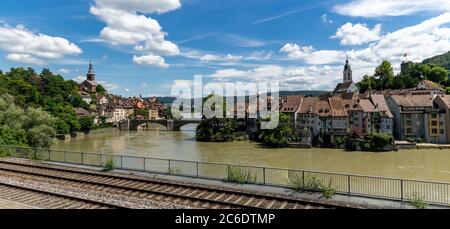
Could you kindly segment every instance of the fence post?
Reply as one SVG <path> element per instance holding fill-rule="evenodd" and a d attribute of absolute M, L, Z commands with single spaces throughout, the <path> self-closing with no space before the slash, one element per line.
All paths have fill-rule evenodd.
<path fill-rule="evenodd" d="M 351 176 L 349 175 L 347 175 L 348 179 L 348 195 L 351 196 Z"/>
<path fill-rule="evenodd" d="M 124 156 L 120 155 L 120 161 L 121 169 L 123 169 L 123 157 Z"/>
<path fill-rule="evenodd" d="M 227 168 L 227 180 L 230 181 L 230 175 L 231 167 L 228 163 Z"/>
<path fill-rule="evenodd" d="M 168 160 L 168 174 L 171 175 L 171 160 Z"/>
<path fill-rule="evenodd" d="M 143 157 L 143 170 L 145 173 L 146 169 L 146 159 L 147 158 Z"/>
<path fill-rule="evenodd" d="M 196 166 L 197 178 L 199 178 L 199 162 L 196 162 Z"/>
<path fill-rule="evenodd" d="M 66 162 L 66 154 L 65 150 L 63 154 L 64 156 L 64 162 Z"/>
<path fill-rule="evenodd" d="M 404 199 L 403 184 L 403 178 L 401 181 L 400 179 L 400 184 L 401 196 L 401 200 L 403 203 Z"/>
<path fill-rule="evenodd" d="M 305 171 L 302 171 L 302 187 L 305 187 Z"/>
<path fill-rule="evenodd" d="M 266 169 L 264 166 L 263 171 L 263 184 L 266 185 Z"/>
<path fill-rule="evenodd" d="M 82 152 L 81 155 L 81 164 L 84 165 L 84 152 Z"/>

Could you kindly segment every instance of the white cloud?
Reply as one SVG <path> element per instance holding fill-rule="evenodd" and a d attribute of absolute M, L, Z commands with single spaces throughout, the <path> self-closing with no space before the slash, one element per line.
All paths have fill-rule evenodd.
<path fill-rule="evenodd" d="M 133 62 L 136 64 L 149 66 L 161 68 L 168 68 L 169 66 L 162 57 L 156 55 L 148 54 L 150 55 L 140 56 L 133 56 Z"/>
<path fill-rule="evenodd" d="M 330 17 L 326 14 L 323 14 L 321 17 L 323 23 L 328 24 L 332 24 L 333 22 L 333 20 L 329 18 Z"/>
<path fill-rule="evenodd" d="M 123 91 L 127 92 L 130 92 L 130 89 L 127 88 Z"/>
<path fill-rule="evenodd" d="M 225 56 L 219 55 L 207 54 L 199 57 L 200 60 L 205 62 L 218 61 L 234 62 L 238 61 L 242 59 L 242 56 L 238 56 L 230 54 L 224 55 Z"/>
<path fill-rule="evenodd" d="M 410 61 L 421 61 L 424 59 L 440 54 L 444 53 L 450 50 L 450 29 L 447 24 L 450 23 L 450 13 L 446 13 L 439 16 L 435 17 L 413 26 L 407 27 L 385 35 L 377 42 L 364 49 L 349 52 L 350 55 L 359 60 L 367 62 L 372 62 L 377 63 L 387 59 L 397 65 L 403 60 L 403 56 L 406 52 Z"/>
<path fill-rule="evenodd" d="M 98 81 L 98 83 L 104 87 L 107 91 L 112 91 L 117 89 L 121 87 L 117 84 L 113 83 L 109 83 L 105 81 Z"/>
<path fill-rule="evenodd" d="M 181 6 L 180 0 L 155 0 L 151 1 L 125 0 L 96 0 L 95 5 L 90 8 L 91 14 L 96 15 L 101 21 L 105 22 L 107 26 L 100 32 L 100 39 L 114 45 L 127 45 L 132 46 L 135 53 L 143 53 L 149 56 L 159 56 L 178 55 L 180 51 L 177 45 L 170 41 L 166 40 L 167 33 L 164 32 L 158 21 L 138 13 L 162 13 L 177 9 Z"/>
<path fill-rule="evenodd" d="M 353 0 L 343 4 L 339 4 L 334 7 L 334 11 L 340 14 L 350 16 L 370 18 L 376 17 L 393 16 L 399 16 L 415 14 L 421 12 L 443 12 L 450 11 L 450 1 L 446 0 Z"/>
<path fill-rule="evenodd" d="M 19 25 L 16 27 L 11 27 L 6 24 L 2 24 L 0 27 L 0 48 L 8 53 L 7 59 L 13 61 L 31 64 L 42 65 L 49 59 L 60 59 L 67 55 L 72 55 L 81 54 L 82 50 L 76 45 L 61 37 L 55 37 L 39 33 L 30 32 L 24 25 Z"/>
<path fill-rule="evenodd" d="M 45 64 L 43 60 L 39 59 L 27 54 L 23 54 L 11 53 L 13 54 L 8 54 L 6 58 L 9 60 L 16 62 L 24 63 L 29 64 L 39 65 L 43 65 Z"/>
<path fill-rule="evenodd" d="M 200 51 L 196 50 L 194 51 L 190 51 L 179 54 L 187 58 L 197 60 L 204 62 L 237 62 L 243 59 L 245 57 L 231 54 L 216 54 L 204 53 Z"/>
<path fill-rule="evenodd" d="M 267 60 L 271 59 L 274 53 L 272 51 L 268 52 L 262 51 L 256 51 L 251 53 L 246 57 L 243 59 L 247 60 L 251 60 L 260 61 Z"/>
<path fill-rule="evenodd" d="M 72 72 L 70 69 L 62 68 L 60 70 L 59 68 L 57 72 L 63 74 L 68 74 Z"/>
<path fill-rule="evenodd" d="M 288 43 L 281 48 L 280 52 L 287 54 L 289 58 L 302 61 L 308 64 L 315 65 L 321 65 L 326 64 L 337 63 L 341 59 L 345 57 L 345 53 L 341 51 L 331 50 L 321 50 L 317 51 L 311 46 L 304 46 L 302 47 L 296 44 L 292 43 Z"/>
<path fill-rule="evenodd" d="M 300 66 L 290 66 L 286 67 L 275 65 L 268 65 L 266 66 L 261 66 L 256 68 L 243 70 L 233 69 L 221 69 L 207 76 L 209 78 L 221 82 L 225 81 L 230 82 L 241 82 L 243 81 L 256 83 L 259 82 L 274 82 L 276 79 L 280 84 L 280 89 L 283 90 L 331 90 L 342 77 L 342 66 Z"/>
<path fill-rule="evenodd" d="M 248 48 L 261 47 L 266 45 L 267 44 L 263 41 L 257 39 L 245 37 L 240 35 L 232 34 L 225 34 L 227 35 L 222 35 L 220 38 L 225 41 L 226 41 L 227 44 L 237 47 L 243 47 Z"/>
<path fill-rule="evenodd" d="M 81 83 L 85 81 L 86 80 L 86 76 L 78 76 L 72 79 L 72 80 L 80 84 Z"/>
<path fill-rule="evenodd" d="M 324 64 L 342 63 L 345 58 L 349 57 L 354 65 L 354 69 L 362 69 L 366 70 L 375 67 L 384 60 L 391 61 L 394 66 L 398 66 L 404 59 L 403 55 L 407 52 L 409 60 L 420 62 L 424 59 L 440 54 L 444 53 L 450 50 L 450 29 L 448 25 L 450 22 L 450 13 L 445 13 L 441 15 L 427 20 L 417 25 L 408 27 L 380 36 L 379 40 L 359 49 L 345 50 L 316 50 L 310 46 L 306 46 L 302 47 L 296 44 L 288 43 L 279 51 L 287 54 L 290 59 L 302 61 L 307 64 L 317 65 Z M 371 73 L 366 71 L 364 73 Z"/>
<path fill-rule="evenodd" d="M 132 12 L 160 13 L 164 13 L 170 11 L 175 10 L 181 7 L 181 4 L 179 0 L 146 0 L 148 1 L 142 0 L 95 0 L 97 4 L 102 7 L 107 8 L 123 9 Z"/>
<path fill-rule="evenodd" d="M 362 24 L 358 23 L 359 24 L 346 23 L 339 28 L 336 33 L 332 38 L 341 40 L 340 44 L 346 46 L 350 46 L 361 45 L 376 41 L 380 39 L 381 24 L 376 24 L 373 29 L 368 28 L 366 24 Z"/>

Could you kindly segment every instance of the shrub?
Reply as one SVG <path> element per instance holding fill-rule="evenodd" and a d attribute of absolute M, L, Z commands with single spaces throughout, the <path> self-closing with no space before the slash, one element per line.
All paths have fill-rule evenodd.
<path fill-rule="evenodd" d="M 247 170 L 234 166 L 228 168 L 228 181 L 240 184 L 251 184 L 256 183 L 257 179 L 257 175 L 252 175 L 252 173 L 248 170 Z"/>
<path fill-rule="evenodd" d="M 108 172 L 114 170 L 114 166 L 115 167 L 113 159 L 109 159 L 105 164 L 103 167 L 103 172 Z"/>
<path fill-rule="evenodd" d="M 170 175 L 178 175 L 182 174 L 182 170 L 180 168 L 174 167 L 172 168 L 170 168 L 168 172 L 169 172 Z"/>
<path fill-rule="evenodd" d="M 372 151 L 383 151 L 384 147 L 388 145 L 393 144 L 394 139 L 392 135 L 386 134 L 384 134 L 372 133 L 369 137 L 368 141 L 369 140 L 371 147 L 370 147 Z"/>
<path fill-rule="evenodd" d="M 427 207 L 427 203 L 425 202 L 424 197 L 419 195 L 418 193 L 414 193 L 410 198 L 411 199 L 409 201 L 411 205 L 418 209 L 425 209 Z"/>
<path fill-rule="evenodd" d="M 328 186 L 322 188 L 322 192 L 323 196 L 327 199 L 331 199 L 336 193 L 337 192 L 335 188 L 332 187 L 332 182 L 330 181 L 328 185 Z"/>
<path fill-rule="evenodd" d="M 292 188 L 293 189 L 297 191 L 306 191 L 321 192 L 323 196 L 324 197 L 328 199 L 332 198 L 336 193 L 336 189 L 332 187 L 332 181 L 331 179 L 328 185 L 324 185 L 323 181 L 314 176 L 307 178 L 306 177 L 304 181 L 302 177 L 301 177 L 297 175 L 290 179 L 288 183 L 289 183 Z"/>

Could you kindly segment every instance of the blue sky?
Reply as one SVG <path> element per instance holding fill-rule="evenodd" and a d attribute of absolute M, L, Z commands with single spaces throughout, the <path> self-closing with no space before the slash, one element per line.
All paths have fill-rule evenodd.
<path fill-rule="evenodd" d="M 10 67 L 31 66 L 39 71 L 44 67 L 62 75 L 67 79 L 79 79 L 86 74 L 88 61 L 93 60 L 97 79 L 114 93 L 129 96 L 140 95 L 169 95 L 171 86 L 178 83 L 189 83 L 195 75 L 203 75 L 205 82 L 253 82 L 278 79 L 283 90 L 330 90 L 341 80 L 343 64 L 348 56 L 352 64 L 356 81 L 366 74 L 372 74 L 375 66 L 385 59 L 392 61 L 397 69 L 406 52 L 408 60 L 419 61 L 428 57 L 450 51 L 450 3 L 446 0 L 340 0 L 313 1 L 301 0 L 258 0 L 252 1 L 230 0 L 94 0 L 6 0 L 0 2 L 0 69 L 7 71 Z"/>

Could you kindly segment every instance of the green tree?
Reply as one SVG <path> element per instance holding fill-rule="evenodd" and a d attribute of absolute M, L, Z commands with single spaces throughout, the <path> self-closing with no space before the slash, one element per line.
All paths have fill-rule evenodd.
<path fill-rule="evenodd" d="M 357 86 L 360 92 L 363 93 L 364 93 L 369 90 L 374 90 L 376 85 L 376 81 L 373 77 L 368 75 L 364 75 L 362 80 L 358 83 L 357 82 Z"/>
<path fill-rule="evenodd" d="M 434 66 L 436 67 L 432 67 L 430 71 L 429 71 L 427 75 L 427 79 L 440 84 L 446 84 L 447 80 L 448 82 L 449 71 L 441 67 Z"/>
<path fill-rule="evenodd" d="M 107 90 L 101 85 L 99 84 L 96 89 L 97 93 L 101 95 L 105 95 L 107 94 Z"/>
<path fill-rule="evenodd" d="M 375 84 L 376 89 L 380 90 L 388 88 L 393 88 L 394 86 L 394 75 L 393 68 L 390 62 L 385 60 L 376 68 L 374 76 L 377 81 L 376 86 Z"/>
<path fill-rule="evenodd" d="M 27 145 L 32 147 L 45 148 L 50 147 L 53 142 L 53 137 L 55 133 L 54 127 L 56 119 L 46 112 L 39 108 L 27 108 L 26 111 L 15 104 L 12 96 L 6 94 L 0 97 L 0 144 L 17 145 Z"/>
<path fill-rule="evenodd" d="M 83 117 L 79 118 L 80 130 L 84 132 L 90 132 L 94 124 L 94 117 L 88 116 L 87 117 Z"/>
<path fill-rule="evenodd" d="M 269 130 L 262 130 L 259 136 L 259 142 L 260 142 L 264 145 L 270 147 L 279 148 L 283 148 L 288 146 L 289 142 L 295 138 L 295 136 L 294 132 L 289 124 L 289 118 L 286 114 L 280 113 L 279 120 L 279 124 L 277 128 Z"/>

